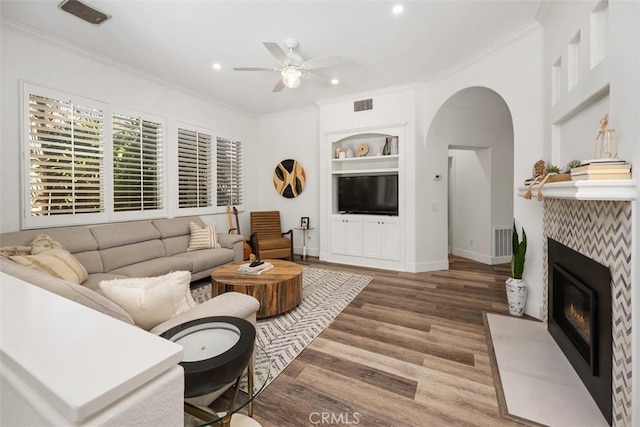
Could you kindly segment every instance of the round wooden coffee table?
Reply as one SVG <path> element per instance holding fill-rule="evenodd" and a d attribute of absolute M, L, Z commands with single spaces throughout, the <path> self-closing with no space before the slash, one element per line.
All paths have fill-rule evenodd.
<path fill-rule="evenodd" d="M 286 312 L 297 306 L 301 302 L 303 290 L 302 283 L 302 267 L 292 262 L 281 260 L 271 260 L 264 260 L 270 262 L 274 267 L 261 275 L 254 275 L 239 273 L 238 268 L 239 264 L 228 264 L 218 268 L 212 272 L 211 278 L 212 288 L 212 296 L 216 296 L 226 292 L 239 292 L 255 297 L 260 303 L 260 308 L 257 314 L 257 318 L 265 318 Z"/>

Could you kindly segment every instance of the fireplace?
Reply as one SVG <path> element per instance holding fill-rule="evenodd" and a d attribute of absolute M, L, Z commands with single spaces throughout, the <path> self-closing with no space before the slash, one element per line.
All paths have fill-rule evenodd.
<path fill-rule="evenodd" d="M 609 268 L 549 238 L 548 243 L 548 281 L 549 287 L 548 330 L 580 377 L 608 422 L 612 424 L 612 335 L 611 278 Z"/>

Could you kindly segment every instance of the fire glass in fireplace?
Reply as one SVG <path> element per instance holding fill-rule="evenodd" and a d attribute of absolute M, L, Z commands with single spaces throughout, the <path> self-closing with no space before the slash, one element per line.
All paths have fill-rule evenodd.
<path fill-rule="evenodd" d="M 548 330 L 578 374 L 610 425 L 612 419 L 612 339 L 611 280 L 609 268 L 591 259 L 552 239 L 548 239 L 548 284 L 549 308 Z"/>

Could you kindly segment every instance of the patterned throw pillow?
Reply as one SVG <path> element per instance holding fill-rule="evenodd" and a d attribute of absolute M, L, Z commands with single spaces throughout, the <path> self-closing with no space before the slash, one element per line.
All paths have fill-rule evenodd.
<path fill-rule="evenodd" d="M 58 242 L 49 236 L 45 234 L 39 234 L 31 243 L 31 254 L 36 255 L 52 249 L 64 249 L 62 245 Z"/>
<path fill-rule="evenodd" d="M 10 258 L 10 256 L 23 255 L 31 255 L 31 246 L 10 246 L 8 247 L 0 247 L 0 257 Z"/>
<path fill-rule="evenodd" d="M 69 252 L 60 248 L 56 248 L 43 251 L 37 254 L 18 256 L 9 256 L 12 261 L 27 267 L 45 272 L 55 277 L 75 284 L 80 284 L 86 280 L 89 275 L 83 265 Z"/>
<path fill-rule="evenodd" d="M 190 222 L 190 231 L 191 233 L 189 245 L 186 251 L 191 251 L 203 249 L 220 248 L 216 231 L 216 227 L 214 223 L 201 227 L 194 222 Z"/>
<path fill-rule="evenodd" d="M 190 294 L 190 271 L 177 271 L 162 276 L 147 278 L 132 278 L 101 281 L 99 285 L 103 295 L 123 308 L 133 319 L 136 325 L 144 329 L 149 330 L 161 323 L 197 305 Z"/>

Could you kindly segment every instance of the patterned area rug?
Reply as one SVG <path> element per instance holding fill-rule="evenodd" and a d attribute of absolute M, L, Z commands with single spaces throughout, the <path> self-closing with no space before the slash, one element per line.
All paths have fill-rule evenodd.
<path fill-rule="evenodd" d="M 281 315 L 265 319 L 258 320 L 256 329 L 257 335 L 256 344 L 264 349 L 270 360 L 271 369 L 265 387 L 279 375 L 337 316 L 365 287 L 373 277 L 354 274 L 307 267 L 303 265 L 303 299 L 300 305 L 294 309 Z M 192 290 L 193 298 L 199 303 L 205 301 L 211 297 L 211 290 L 210 285 L 205 285 Z"/>

